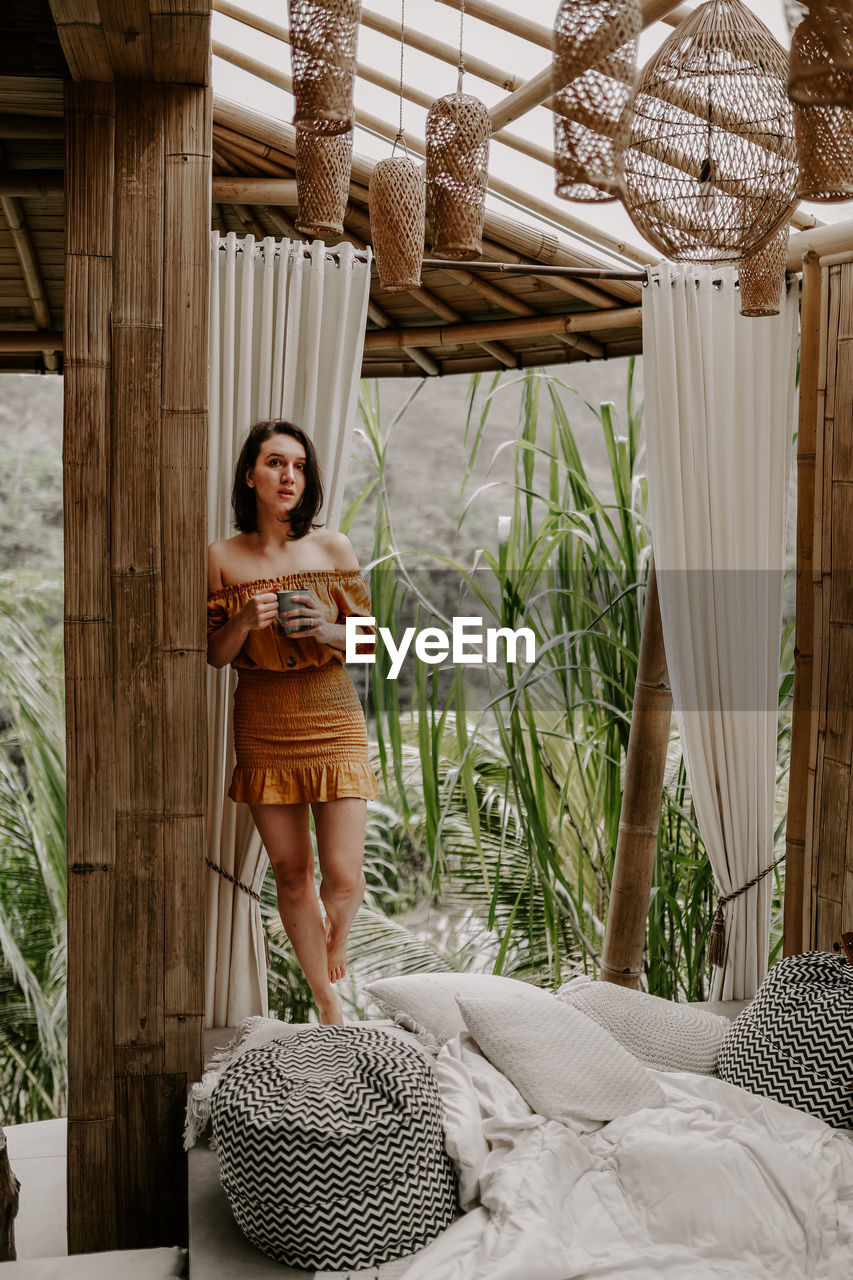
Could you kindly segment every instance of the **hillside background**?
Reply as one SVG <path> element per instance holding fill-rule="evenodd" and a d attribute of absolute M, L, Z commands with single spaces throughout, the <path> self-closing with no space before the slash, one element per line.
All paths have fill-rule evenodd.
<path fill-rule="evenodd" d="M 20 598 L 28 593 L 43 601 L 52 622 L 61 624 L 61 603 L 58 614 L 43 583 L 61 583 L 63 572 L 62 450 L 62 379 L 56 376 L 0 375 L 0 593 Z M 388 483 L 396 542 L 403 550 L 450 553 L 467 562 L 477 546 L 494 545 L 498 516 L 509 510 L 509 490 L 495 487 L 474 502 L 458 536 L 455 528 L 462 506 L 459 493 L 469 454 L 463 440 L 469 384 L 467 376 L 426 380 L 392 432 L 388 452 Z M 548 372 L 563 381 L 572 420 L 594 481 L 604 486 L 607 465 L 598 422 L 583 401 L 613 400 L 623 422 L 627 360 L 558 366 Z M 520 396 L 513 372 L 508 372 L 493 397 L 475 471 L 466 489 L 469 496 L 481 482 L 507 480 L 511 474 L 511 451 L 506 449 L 490 472 L 494 451 L 517 432 Z M 391 379 L 379 383 L 383 432 L 416 387 L 415 380 Z M 372 509 L 366 503 L 350 532 L 361 563 L 369 561 L 372 536 Z M 355 497 L 371 474 L 364 444 L 356 438 L 346 500 Z M 492 383 L 491 376 L 483 376 L 477 391 L 473 428 Z M 541 420 L 545 429 L 550 408 L 543 394 Z M 637 361 L 637 384 L 641 395 L 641 361 Z M 132 467 L 135 461 L 128 457 L 123 464 Z"/>

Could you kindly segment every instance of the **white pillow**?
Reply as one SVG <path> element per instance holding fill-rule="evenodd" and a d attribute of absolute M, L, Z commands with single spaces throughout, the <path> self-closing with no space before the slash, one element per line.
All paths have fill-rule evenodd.
<path fill-rule="evenodd" d="M 464 1022 L 488 1060 L 512 1082 L 530 1107 L 538 1114 L 556 1120 L 581 1119 L 601 1122 L 648 1107 L 659 1107 L 664 1101 L 664 1092 L 646 1067 L 619 1045 L 612 1036 L 586 1015 L 540 990 L 534 1000 L 512 992 L 482 999 L 460 998 L 459 1003 Z"/>
<path fill-rule="evenodd" d="M 731 1026 L 730 1019 L 615 984 L 582 977 L 565 984 L 557 993 L 557 998 L 578 1009 L 605 1029 L 626 1049 L 647 1066 L 661 1071 L 687 1071 L 709 1075 L 713 1074 L 720 1047 Z"/>
<path fill-rule="evenodd" d="M 471 997 L 510 992 L 542 994 L 539 989 L 515 979 L 495 975 L 461 972 L 426 972 L 418 974 L 380 979 L 365 985 L 365 991 L 387 1017 L 391 1017 L 401 1026 L 415 1033 L 428 1046 L 437 1052 L 447 1042 L 466 1029 L 456 1000 L 457 996 Z"/>

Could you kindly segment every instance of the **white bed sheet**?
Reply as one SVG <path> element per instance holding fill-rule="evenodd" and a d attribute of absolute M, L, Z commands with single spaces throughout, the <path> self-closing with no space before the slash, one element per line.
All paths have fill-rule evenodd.
<path fill-rule="evenodd" d="M 467 1033 L 448 1043 L 437 1058 L 436 1071 L 445 1111 L 448 1147 L 459 1172 L 461 1204 L 468 1211 L 420 1255 L 406 1274 L 406 1280 L 734 1280 L 838 1280 L 850 1274 L 853 1243 L 853 1137 L 814 1118 L 711 1077 L 682 1073 L 653 1073 L 668 1097 L 666 1107 L 645 1109 L 593 1129 L 550 1121 L 533 1113 L 509 1081 L 488 1062 Z"/>

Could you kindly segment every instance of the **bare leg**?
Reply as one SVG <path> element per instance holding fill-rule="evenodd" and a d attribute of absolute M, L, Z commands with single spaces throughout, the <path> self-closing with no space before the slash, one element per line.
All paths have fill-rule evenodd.
<path fill-rule="evenodd" d="M 326 911 L 326 943 L 328 955 L 328 975 L 331 982 L 336 982 L 346 974 L 346 944 L 351 924 L 362 901 L 365 889 L 365 881 L 362 869 L 366 823 L 366 801 L 357 797 L 312 804 L 314 817 L 321 874 L 320 896 Z"/>
<path fill-rule="evenodd" d="M 324 923 L 314 883 L 314 863 L 309 831 L 307 804 L 255 805 L 249 807 L 273 867 L 277 886 L 279 911 L 285 930 L 313 993 L 322 1023 L 343 1025 L 341 1002 L 329 980 Z"/>

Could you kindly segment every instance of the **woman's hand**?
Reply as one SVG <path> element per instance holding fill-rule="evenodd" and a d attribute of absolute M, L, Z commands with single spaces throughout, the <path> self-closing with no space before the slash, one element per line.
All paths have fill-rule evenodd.
<path fill-rule="evenodd" d="M 337 632 L 341 629 L 327 621 L 317 601 L 309 590 L 300 593 L 305 599 L 305 603 L 292 602 L 298 606 L 280 615 L 284 624 L 299 622 L 301 628 L 286 637 L 298 641 L 309 638 L 323 644 L 331 644 L 338 639 Z"/>
<path fill-rule="evenodd" d="M 265 629 L 274 623 L 278 615 L 278 604 L 275 592 L 263 592 L 251 597 L 243 607 L 235 616 L 243 626 L 252 631 Z"/>

